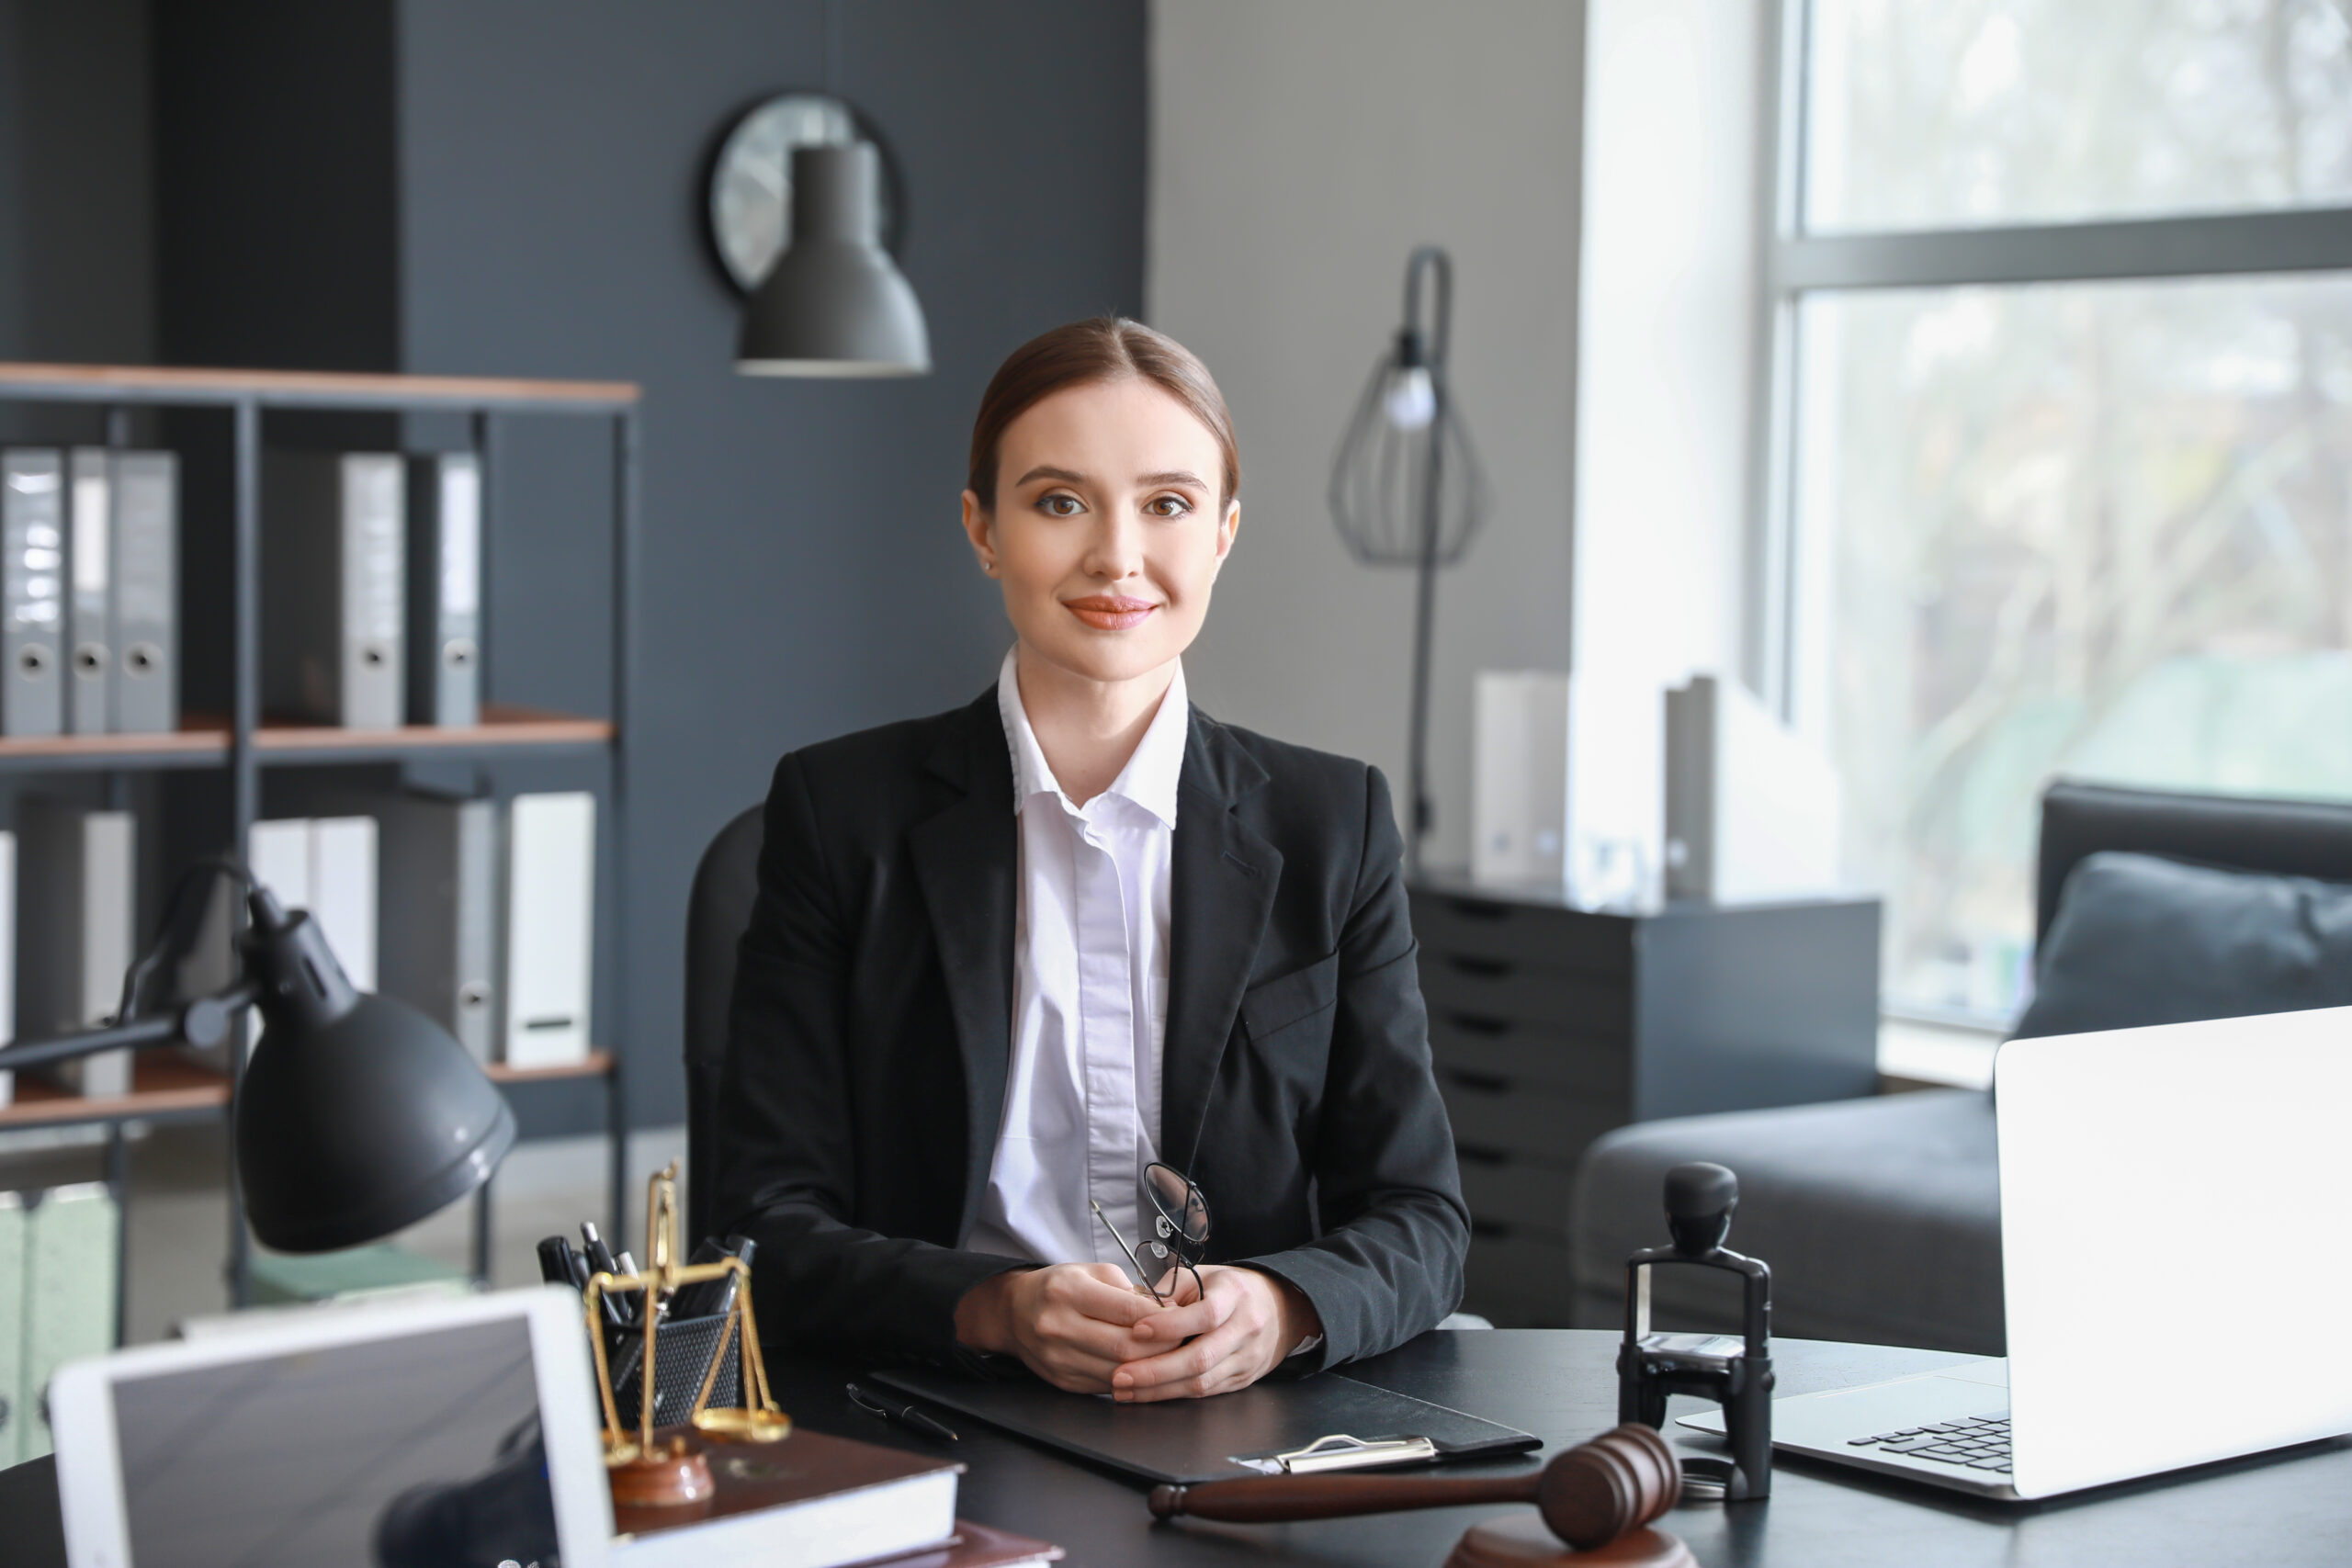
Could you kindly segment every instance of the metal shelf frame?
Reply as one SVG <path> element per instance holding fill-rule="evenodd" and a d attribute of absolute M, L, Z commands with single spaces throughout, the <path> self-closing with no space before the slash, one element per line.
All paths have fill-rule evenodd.
<path fill-rule="evenodd" d="M 124 445 L 131 408 L 226 408 L 232 416 L 232 710 L 211 741 L 188 737 L 95 738 L 46 753 L 0 748 L 0 773 L 130 773 L 225 767 L 230 776 L 229 844 L 242 847 L 259 814 L 261 771 L 266 767 L 527 755 L 610 757 L 606 838 L 616 886 L 626 889 L 628 747 L 635 654 L 640 507 L 639 387 L 629 382 L 0 363 L 0 404 L 95 405 L 105 412 L 108 445 Z M 470 732 L 356 733 L 345 744 L 316 732 L 263 728 L 260 711 L 260 466 L 265 413 L 292 410 L 395 414 L 437 412 L 467 414 L 469 446 L 483 468 L 483 577 L 488 581 L 495 519 L 494 484 L 500 421 L 518 414 L 605 421 L 612 465 L 610 716 L 600 736 L 576 723 L 537 737 L 497 733 L 495 724 Z M 232 1128 L 250 1021 L 242 1014 L 233 1024 L 226 1104 L 219 1108 L 141 1109 L 136 1095 L 90 1117 L 47 1116 L 42 1125 L 101 1122 L 107 1127 L 107 1173 L 119 1201 L 127 1196 L 123 1123 L 198 1119 L 223 1111 Z M 604 1053 L 609 1149 L 608 1202 L 612 1233 L 618 1235 L 626 1211 L 626 1119 L 621 1051 Z M 227 1270 L 232 1304 L 246 1305 L 250 1292 L 250 1244 L 232 1156 Z M 611 942 L 606 980 L 614 1021 L 627 1018 L 628 943 Z M 476 1199 L 475 1270 L 487 1273 L 490 1238 L 488 1186 Z M 506 1085 L 586 1075 L 500 1075 Z"/>

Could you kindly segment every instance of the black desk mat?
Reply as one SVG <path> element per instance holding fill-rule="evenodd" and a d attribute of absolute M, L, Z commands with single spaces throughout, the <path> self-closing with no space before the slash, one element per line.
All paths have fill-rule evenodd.
<path fill-rule="evenodd" d="M 1130 1404 L 1058 1390 L 1026 1373 L 1001 1381 L 982 1381 L 929 1370 L 894 1369 L 872 1373 L 873 1381 L 1041 1443 L 1155 1483 L 1188 1484 L 1261 1473 L 1233 1460 L 1296 1450 L 1328 1435 L 1342 1433 L 1365 1440 L 1414 1436 L 1428 1438 L 1444 1458 L 1510 1454 L 1540 1447 L 1537 1436 L 1329 1371 L 1293 1382 L 1271 1382 L 1212 1398 Z"/>

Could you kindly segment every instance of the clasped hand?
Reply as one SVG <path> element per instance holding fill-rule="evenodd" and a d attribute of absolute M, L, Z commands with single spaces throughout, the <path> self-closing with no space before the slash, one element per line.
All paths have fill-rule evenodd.
<path fill-rule="evenodd" d="M 1071 1392 L 1109 1393 L 1124 1403 L 1212 1395 L 1249 1386 L 1277 1366 L 1302 1342 L 1321 1330 L 1312 1307 L 1295 1288 L 1259 1269 L 1203 1264 L 1200 1287 L 1182 1272 L 1162 1283 L 1166 1304 L 1135 1285 L 1115 1264 L 1060 1264 L 999 1275 L 976 1287 L 958 1303 L 956 1317 L 958 1342 L 975 1349 L 1012 1354 L 1045 1380 Z"/>

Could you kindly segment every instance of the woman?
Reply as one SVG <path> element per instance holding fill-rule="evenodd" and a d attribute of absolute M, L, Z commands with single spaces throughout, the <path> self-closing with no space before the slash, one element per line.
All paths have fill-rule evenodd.
<path fill-rule="evenodd" d="M 1448 1122 L 1433 1084 L 1389 794 L 1376 770 L 1221 725 L 1188 705 L 1181 667 L 1238 530 L 1238 462 L 1229 413 L 1204 366 L 1171 340 L 1128 320 L 1095 319 L 1052 331 L 1016 350 L 989 383 L 976 422 L 962 523 L 981 570 L 1001 583 L 1016 639 L 994 687 L 965 709 L 851 735 L 783 757 L 766 806 L 757 903 L 741 947 L 719 1103 L 715 1213 L 755 1238 L 758 1311 L 788 1344 L 964 1364 L 1011 1354 L 1058 1386 L 1135 1401 L 1207 1394 L 1381 1351 L 1433 1325 L 1457 1303 L 1467 1230 Z M 1124 1246 L 1150 1234 L 1138 1182 L 1154 1159 L 1188 1174 L 1212 1211 L 1206 1261 L 1160 1302 L 1127 1272 Z"/>

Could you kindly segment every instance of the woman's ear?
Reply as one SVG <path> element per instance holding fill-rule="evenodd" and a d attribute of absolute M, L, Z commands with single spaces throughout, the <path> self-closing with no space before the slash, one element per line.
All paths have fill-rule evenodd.
<path fill-rule="evenodd" d="M 1218 527 L 1216 556 L 1220 568 L 1233 547 L 1238 529 L 1240 515 L 1238 498 L 1228 503 L 1225 516 Z"/>
<path fill-rule="evenodd" d="M 983 572 L 992 578 L 997 575 L 994 542 L 992 538 L 992 521 L 975 492 L 967 489 L 962 492 L 962 525 Z"/>

